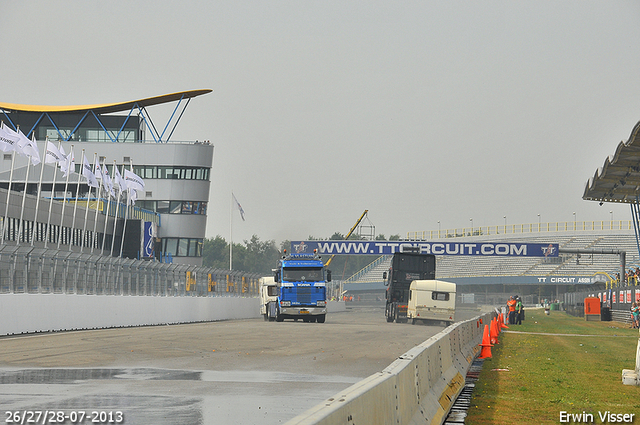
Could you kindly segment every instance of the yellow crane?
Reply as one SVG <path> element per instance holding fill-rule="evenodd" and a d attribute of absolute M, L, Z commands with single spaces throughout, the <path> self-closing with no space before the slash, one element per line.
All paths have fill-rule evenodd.
<path fill-rule="evenodd" d="M 354 226 L 353 226 L 345 237 L 344 239 L 347 240 L 355 230 L 360 223 L 367 214 L 369 210 L 364 210 L 363 214 L 362 214 L 356 222 Z M 326 267 L 330 264 L 332 260 L 335 256 L 335 254 L 329 258 L 329 259 L 325 265 Z"/>

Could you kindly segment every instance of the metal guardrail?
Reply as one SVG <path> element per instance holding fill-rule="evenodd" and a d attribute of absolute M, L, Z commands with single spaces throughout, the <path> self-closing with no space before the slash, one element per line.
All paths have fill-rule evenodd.
<path fill-rule="evenodd" d="M 537 223 L 487 226 L 412 232 L 407 232 L 407 240 L 425 240 L 449 238 L 479 236 L 532 233 L 568 232 L 585 231 L 628 230 L 634 230 L 632 221 L 623 220 L 609 221 L 584 221 Z"/>
<path fill-rule="evenodd" d="M 258 280 L 261 274 L 186 265 L 161 263 L 154 261 L 134 260 L 66 251 L 41 249 L 24 246 L 5 246 L 0 251 L 0 293 L 115 295 L 162 296 L 192 296 L 205 297 L 222 295 L 255 296 L 259 295 Z"/>

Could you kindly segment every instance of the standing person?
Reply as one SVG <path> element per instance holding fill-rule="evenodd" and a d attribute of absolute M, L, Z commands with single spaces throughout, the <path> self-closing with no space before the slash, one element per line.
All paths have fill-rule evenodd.
<path fill-rule="evenodd" d="M 520 326 L 524 315 L 523 303 L 520 297 L 517 297 L 516 302 L 516 319 L 515 324 Z"/>
<path fill-rule="evenodd" d="M 507 306 L 509 310 L 508 321 L 510 325 L 516 324 L 515 323 L 516 303 L 514 296 L 511 296 L 508 302 L 507 301 Z"/>
<path fill-rule="evenodd" d="M 633 302 L 631 307 L 632 323 L 632 327 L 635 328 L 640 328 L 640 306 L 638 306 L 636 302 Z"/>

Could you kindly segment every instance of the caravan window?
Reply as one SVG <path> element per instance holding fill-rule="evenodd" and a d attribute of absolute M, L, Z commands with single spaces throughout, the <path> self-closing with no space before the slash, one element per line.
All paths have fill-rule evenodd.
<path fill-rule="evenodd" d="M 432 292 L 432 298 L 433 300 L 442 301 L 448 301 L 449 299 L 449 295 L 451 295 L 447 292 L 434 292 L 436 291 Z"/>
<path fill-rule="evenodd" d="M 267 293 L 268 291 L 268 296 L 278 296 L 278 290 L 277 286 L 268 286 Z"/>

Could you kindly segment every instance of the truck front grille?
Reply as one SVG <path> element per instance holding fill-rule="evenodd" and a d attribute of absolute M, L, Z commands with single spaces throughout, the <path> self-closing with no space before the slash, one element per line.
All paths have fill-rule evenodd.
<path fill-rule="evenodd" d="M 312 288 L 310 287 L 298 287 L 297 290 L 297 297 L 298 301 L 302 304 L 311 304 L 311 294 Z"/>

